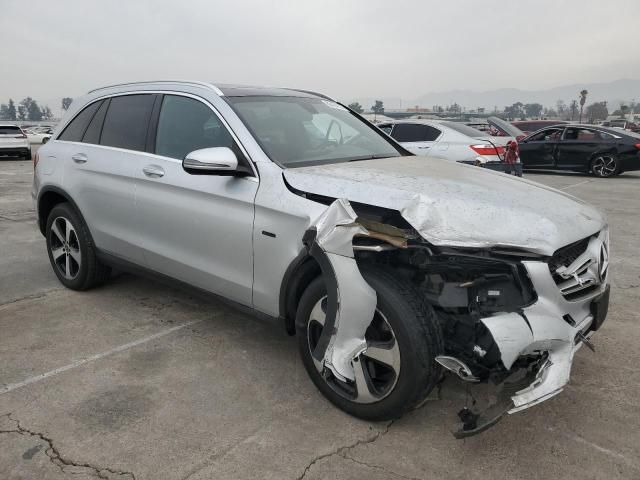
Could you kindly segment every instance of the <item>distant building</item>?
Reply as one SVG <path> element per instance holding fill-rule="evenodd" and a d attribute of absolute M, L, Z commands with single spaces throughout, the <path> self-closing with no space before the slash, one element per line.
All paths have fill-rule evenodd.
<path fill-rule="evenodd" d="M 411 107 L 406 109 L 407 112 L 412 113 L 429 113 L 432 111 L 428 108 L 421 107 L 417 105 L 415 107 Z"/>

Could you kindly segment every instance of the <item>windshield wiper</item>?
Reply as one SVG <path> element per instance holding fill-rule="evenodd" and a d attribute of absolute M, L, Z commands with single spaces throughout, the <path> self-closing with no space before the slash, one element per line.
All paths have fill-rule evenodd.
<path fill-rule="evenodd" d="M 348 162 L 361 161 L 375 159 L 377 159 L 395 157 L 394 155 L 378 154 L 379 155 L 374 154 L 374 155 L 365 156 L 361 157 L 356 157 L 349 160 L 348 161 Z"/>

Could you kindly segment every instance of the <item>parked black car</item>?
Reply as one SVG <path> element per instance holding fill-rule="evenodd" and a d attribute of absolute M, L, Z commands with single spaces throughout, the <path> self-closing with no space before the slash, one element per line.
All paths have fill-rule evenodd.
<path fill-rule="evenodd" d="M 589 172 L 596 176 L 603 177 L 610 177 L 621 173 L 625 171 L 640 170 L 640 134 L 608 128 L 575 124 L 548 127 L 533 133 L 519 141 L 520 157 L 524 169 L 558 169 Z"/>

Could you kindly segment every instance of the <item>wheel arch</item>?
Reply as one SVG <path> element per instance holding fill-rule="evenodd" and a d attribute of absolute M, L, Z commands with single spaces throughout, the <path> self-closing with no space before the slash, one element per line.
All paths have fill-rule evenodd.
<path fill-rule="evenodd" d="M 304 250 L 290 263 L 286 271 L 281 284 L 279 299 L 279 304 L 280 316 L 282 319 L 286 330 L 289 335 L 295 335 L 295 320 L 297 308 L 301 297 L 308 285 L 316 278 L 322 275 L 320 264 Z"/>
<path fill-rule="evenodd" d="M 37 203 L 38 221 L 39 229 L 43 236 L 46 234 L 46 225 L 48 217 L 52 209 L 57 205 L 61 203 L 69 203 L 77 211 L 80 216 L 84 219 L 81 211 L 70 195 L 60 187 L 52 186 L 47 186 L 43 188 L 39 194 Z"/>

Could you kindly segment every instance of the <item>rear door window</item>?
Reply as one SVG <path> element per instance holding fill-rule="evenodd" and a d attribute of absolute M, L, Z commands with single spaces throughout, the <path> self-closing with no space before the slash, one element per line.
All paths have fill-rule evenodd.
<path fill-rule="evenodd" d="M 231 135 L 211 108 L 199 101 L 191 98 L 173 95 L 165 95 L 162 104 L 157 129 L 155 147 L 155 154 L 182 160 L 189 153 L 195 150 L 212 147 L 234 147 L 234 141 Z"/>
<path fill-rule="evenodd" d="M 67 126 L 58 138 L 60 140 L 76 142 L 80 142 L 81 141 L 88 126 L 96 112 L 102 103 L 102 100 L 91 104 L 83 109 Z"/>
<path fill-rule="evenodd" d="M 428 125 L 418 124 L 399 123 L 394 126 L 391 136 L 399 142 L 417 142 L 434 141 L 440 135 L 440 131 L 437 129 Z"/>
<path fill-rule="evenodd" d="M 566 129 L 564 135 L 563 140 L 571 141 L 590 142 L 605 140 L 610 138 L 606 133 L 602 133 L 596 130 L 587 129 L 583 128 L 575 128 L 571 127 Z"/>
<path fill-rule="evenodd" d="M 145 151 L 147 132 L 155 98 L 155 94 L 135 94 L 111 98 L 104 122 L 100 141 L 100 145 L 115 147 L 132 150 Z"/>

